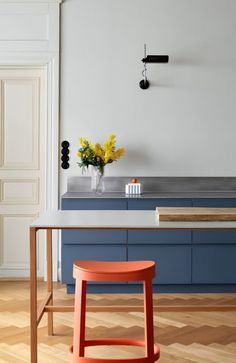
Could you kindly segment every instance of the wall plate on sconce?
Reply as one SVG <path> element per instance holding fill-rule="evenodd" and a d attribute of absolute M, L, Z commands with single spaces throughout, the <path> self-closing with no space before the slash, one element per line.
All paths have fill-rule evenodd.
<path fill-rule="evenodd" d="M 148 80 L 147 79 L 147 69 L 146 64 L 149 63 L 168 63 L 169 61 L 169 56 L 167 55 L 146 55 L 146 44 L 144 44 L 144 57 L 142 60 L 142 61 L 144 65 L 144 69 L 142 72 L 143 78 L 139 83 L 139 85 L 141 89 L 145 89 L 149 88 L 150 84 Z"/>

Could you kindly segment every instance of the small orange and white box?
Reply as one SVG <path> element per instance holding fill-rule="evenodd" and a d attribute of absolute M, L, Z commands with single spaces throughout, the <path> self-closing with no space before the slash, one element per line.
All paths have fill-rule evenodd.
<path fill-rule="evenodd" d="M 126 194 L 131 195 L 138 195 L 142 193 L 142 187 L 141 183 L 138 183 L 136 178 L 133 178 L 131 181 L 131 183 L 126 184 L 125 191 Z"/>

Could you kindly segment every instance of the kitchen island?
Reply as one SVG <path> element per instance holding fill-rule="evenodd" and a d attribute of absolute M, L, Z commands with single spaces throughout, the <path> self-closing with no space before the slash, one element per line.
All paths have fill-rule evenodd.
<path fill-rule="evenodd" d="M 72 275 L 72 265 L 74 258 L 101 260 L 117 260 L 154 259 L 158 267 L 158 272 L 154 281 L 154 291 L 165 292 L 229 292 L 236 291 L 236 266 L 235 262 L 236 250 L 236 230 L 219 231 L 213 228 L 209 230 L 158 230 L 154 231 L 136 230 L 104 230 L 62 231 L 62 258 L 61 265 L 63 282 L 67 284 L 67 292 L 74 292 L 74 281 Z M 155 211 L 156 207 L 194 207 L 225 208 L 236 207 L 236 178 L 140 178 L 145 191 L 142 195 L 134 196 L 127 196 L 122 191 L 129 178 L 107 178 L 106 192 L 100 196 L 95 195 L 89 192 L 89 178 L 83 177 L 74 177 L 68 180 L 68 191 L 62 196 L 61 209 L 66 210 L 94 210 Z M 142 286 L 138 284 L 90 284 L 88 288 L 92 292 L 139 292 Z"/>

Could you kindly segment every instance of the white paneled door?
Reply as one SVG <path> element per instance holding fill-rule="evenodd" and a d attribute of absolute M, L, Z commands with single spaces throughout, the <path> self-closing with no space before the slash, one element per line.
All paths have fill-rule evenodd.
<path fill-rule="evenodd" d="M 0 68 L 0 277 L 29 277 L 29 240 L 28 231 L 29 223 L 45 208 L 45 159 L 46 127 L 45 123 L 46 117 L 46 72 L 44 68 L 7 67 L 9 68 Z M 38 274 L 43 277 L 43 247 L 41 242 L 38 246 Z"/>

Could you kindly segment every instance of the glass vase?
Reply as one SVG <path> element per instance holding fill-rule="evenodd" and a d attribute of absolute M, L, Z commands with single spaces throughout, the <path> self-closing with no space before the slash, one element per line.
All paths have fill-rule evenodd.
<path fill-rule="evenodd" d="M 103 167 L 99 167 L 93 166 L 91 172 L 91 188 L 92 192 L 98 195 L 100 195 L 105 191 L 104 176 L 104 169 Z"/>

